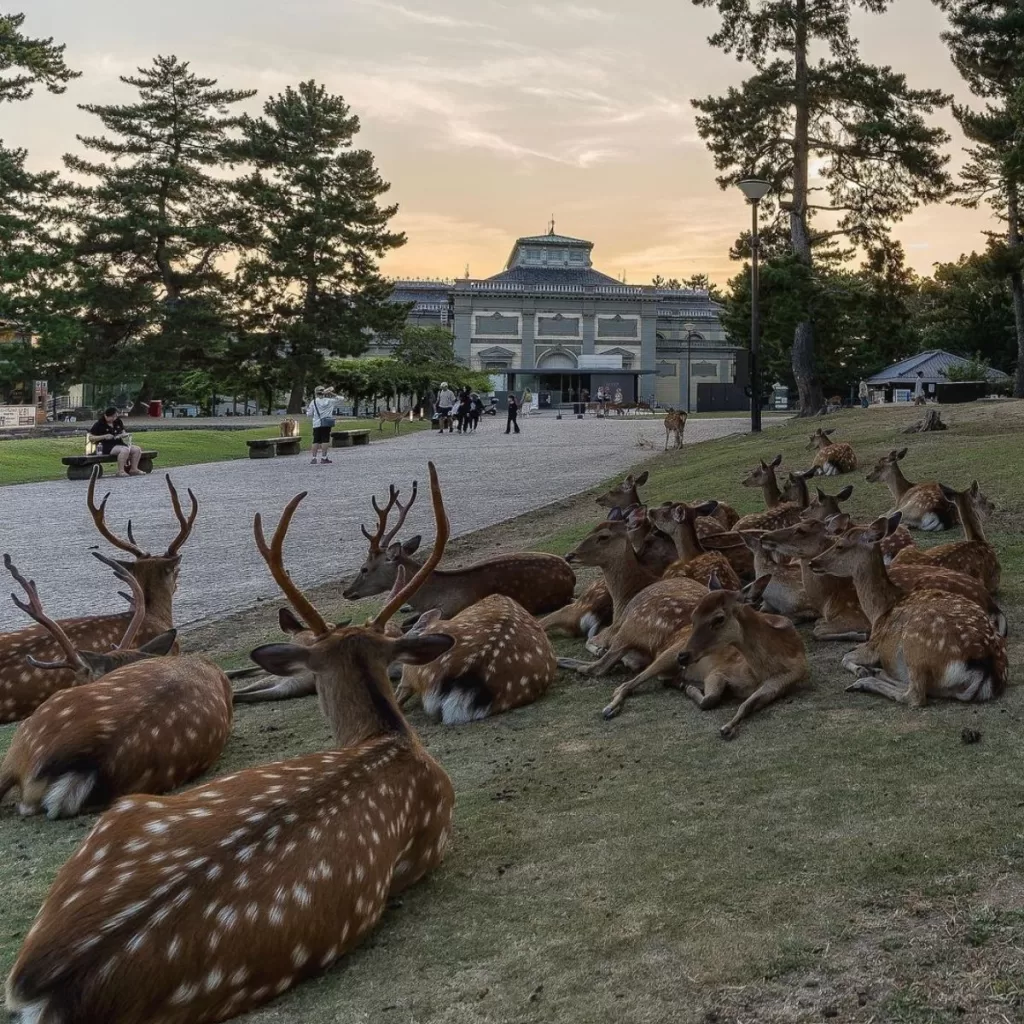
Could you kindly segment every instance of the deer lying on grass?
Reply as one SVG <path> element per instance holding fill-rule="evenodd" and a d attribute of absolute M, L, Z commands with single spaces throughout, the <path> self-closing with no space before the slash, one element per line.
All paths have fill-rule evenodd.
<path fill-rule="evenodd" d="M 904 549 L 894 558 L 893 565 L 932 565 L 967 574 L 981 581 L 991 594 L 999 590 L 1001 571 L 998 556 L 993 546 L 987 541 L 981 523 L 981 514 L 990 515 L 995 507 L 981 492 L 976 479 L 967 490 L 960 492 L 940 484 L 944 496 L 955 505 L 965 536 L 965 540 L 935 546 L 926 550 L 918 549 Z"/>
<path fill-rule="evenodd" d="M 445 618 L 452 618 L 465 608 L 492 594 L 501 594 L 515 600 L 533 615 L 542 615 L 556 610 L 572 602 L 576 577 L 563 558 L 551 554 L 534 552 L 519 552 L 490 559 L 459 570 L 432 570 L 430 577 L 417 587 L 409 603 L 419 613 L 437 608 Z M 398 499 L 400 492 L 391 485 L 388 502 L 382 510 L 373 498 L 372 505 L 378 517 L 377 531 L 372 535 L 360 527 L 369 544 L 368 555 L 359 572 L 342 594 L 347 600 L 356 600 L 388 592 L 393 587 L 399 567 L 409 576 L 416 574 L 422 566 L 411 557 L 422 541 L 418 534 L 401 544 L 394 541 L 418 495 L 415 481 L 410 499 L 403 507 Z M 393 529 L 388 530 L 389 517 L 393 508 L 398 508 L 398 517 Z"/>
<path fill-rule="evenodd" d="M 34 582 L 25 579 L 6 555 L 3 563 L 27 595 L 27 602 L 12 595 L 16 605 L 49 632 L 63 651 L 66 659 L 43 667 L 73 671 L 78 685 L 56 692 L 18 726 L 0 770 L 0 798 L 13 788 L 20 790 L 19 812 L 23 817 L 45 812 L 50 819 L 76 816 L 82 809 L 106 806 L 116 797 L 141 791 L 155 793 L 168 791 L 203 773 L 218 759 L 228 738 L 232 719 L 230 683 L 224 673 L 208 659 L 192 655 L 163 658 L 175 641 L 174 629 L 137 648 L 132 646 L 146 613 L 141 583 L 114 561 L 100 556 L 132 590 L 133 616 L 117 648 L 102 654 L 78 650 L 62 628 L 45 614 Z"/>
<path fill-rule="evenodd" d="M 746 515 L 740 518 L 732 528 L 737 532 L 748 530 L 772 530 L 791 525 L 799 519 L 804 506 L 798 502 L 784 501 L 777 481 L 775 471 L 781 463 L 783 455 L 779 454 L 769 464 L 762 460 L 740 483 L 745 487 L 760 487 L 763 492 L 766 507 L 765 511 Z"/>
<path fill-rule="evenodd" d="M 905 594 L 888 576 L 878 544 L 887 529 L 884 516 L 864 530 L 852 530 L 837 539 L 835 545 L 811 561 L 811 571 L 852 577 L 861 603 L 871 622 L 870 639 L 843 658 L 843 667 L 860 677 L 846 690 L 872 692 L 913 707 L 923 707 L 929 698 L 987 701 L 1001 695 L 1007 684 L 1008 666 L 1005 642 L 979 606 L 959 596 L 932 590 L 920 590 Z"/>
<path fill-rule="evenodd" d="M 853 472 L 857 467 L 857 459 L 853 448 L 847 443 L 833 443 L 830 438 L 836 429 L 823 430 L 819 427 L 810 437 L 807 451 L 817 451 L 813 461 L 813 468 L 818 475 L 830 476 Z"/>
<path fill-rule="evenodd" d="M 379 426 L 379 432 L 382 432 L 385 423 L 394 423 L 394 434 L 400 433 L 400 425 L 402 421 L 407 415 L 399 410 L 395 411 L 387 410 L 378 410 Z"/>
<path fill-rule="evenodd" d="M 765 531 L 745 530 L 740 533 L 753 555 L 755 578 L 768 580 L 761 591 L 764 610 L 782 615 L 798 623 L 812 621 L 818 617 L 818 610 L 805 591 L 800 565 L 791 563 L 779 564 L 771 551 L 761 542 Z"/>
<path fill-rule="evenodd" d="M 733 648 L 740 652 L 751 673 L 738 679 L 719 677 L 705 682 L 703 690 L 690 683 L 684 691 L 703 711 L 716 707 L 728 691 L 743 700 L 737 712 L 719 731 L 726 740 L 734 737 L 742 720 L 790 693 L 810 676 L 804 643 L 789 619 L 756 611 L 752 606 L 759 601 L 768 584 L 766 577 L 761 577 L 742 591 L 724 591 L 715 577 L 710 581 L 710 593 L 702 599 L 693 613 L 693 628 L 689 639 L 677 656 L 678 663 L 684 669 L 718 651 Z"/>
<path fill-rule="evenodd" d="M 177 492 L 168 475 L 166 479 L 173 509 L 179 524 L 179 533 L 162 555 L 153 555 L 136 546 L 129 523 L 128 541 L 115 536 L 104 523 L 108 493 L 97 508 L 95 501 L 95 487 L 100 467 L 95 467 L 87 493 L 87 503 L 94 522 L 101 535 L 115 547 L 135 556 L 135 562 L 120 562 L 139 582 L 144 593 L 145 615 L 135 637 L 141 646 L 173 629 L 173 596 L 176 590 L 181 548 L 191 534 L 198 510 L 198 504 L 190 489 L 191 510 L 188 519 L 183 515 Z M 76 674 L 70 669 L 50 670 L 39 667 L 28 660 L 51 662 L 60 659 L 61 649 L 51 633 L 40 626 L 33 626 L 0 636 L 0 724 L 21 720 L 53 694 L 74 684 Z M 105 651 L 117 645 L 133 617 L 130 613 L 97 615 L 61 620 L 60 626 L 71 642 L 81 651 Z"/>
<path fill-rule="evenodd" d="M 688 414 L 684 411 L 678 411 L 669 407 L 664 418 L 665 440 L 665 446 L 664 450 L 668 450 L 670 437 L 674 436 L 674 449 L 681 449 L 683 433 Z"/>
<path fill-rule="evenodd" d="M 454 795 L 450 779 L 423 746 L 395 702 L 386 674 L 391 662 L 427 663 L 451 649 L 454 640 L 442 633 L 392 639 L 383 632 L 394 612 L 422 586 L 441 558 L 449 531 L 434 465 L 429 467 L 436 526 L 435 546 L 427 562 L 367 626 L 330 628 L 283 568 L 284 534 L 304 494 L 290 501 L 268 547 L 257 515 L 254 527 L 260 552 L 298 615 L 318 636 L 313 645 L 269 644 L 252 651 L 253 660 L 275 675 L 310 670 L 336 745 L 334 749 L 239 771 L 175 795 L 125 797 L 103 816 L 74 856 L 62 867 L 21 950 L 8 981 L 7 1002 L 23 1024 L 63 1022 L 194 1024 L 224 1020 L 251 1010 L 326 968 L 366 937 L 395 895 L 441 863 L 450 831 Z"/>
<path fill-rule="evenodd" d="M 649 471 L 645 471 L 637 477 L 630 474 L 619 484 L 597 498 L 596 503 L 605 508 L 621 510 L 625 515 L 639 507 L 646 507 L 641 500 L 637 489 L 648 481 Z M 733 529 L 740 517 L 738 513 L 728 504 L 719 501 L 712 518 L 726 531 Z M 705 530 L 709 531 L 715 528 L 703 518 L 698 524 L 698 529 L 702 531 L 700 535 L 703 539 Z"/>
<path fill-rule="evenodd" d="M 912 548 L 916 545 L 913 537 L 907 529 L 899 523 L 899 517 L 894 514 L 890 514 L 887 520 L 888 524 L 888 532 L 880 543 L 880 548 L 886 565 L 890 565 L 901 551 L 908 547 Z M 847 513 L 841 513 L 830 517 L 826 520 L 829 534 L 836 537 L 854 526 L 851 516 Z"/>
<path fill-rule="evenodd" d="M 701 505 L 689 505 L 683 501 L 651 510 L 651 518 L 658 527 L 671 536 L 676 546 L 678 559 L 664 571 L 663 578 L 687 577 L 705 585 L 713 573 L 731 589 L 739 589 L 740 581 L 726 555 L 719 551 L 708 551 L 700 540 L 695 525 L 699 517 L 712 515 L 717 502 L 708 502 Z"/>
<path fill-rule="evenodd" d="M 416 638 L 439 632 L 454 638 L 456 646 L 427 665 L 405 665 L 396 695 L 399 705 L 404 707 L 413 694 L 419 694 L 425 713 L 447 725 L 463 724 L 532 703 L 543 695 L 555 679 L 557 668 L 554 652 L 541 624 L 513 600 L 502 595 L 492 595 L 462 611 L 452 619 L 443 620 L 439 611 L 432 610 L 422 614 L 407 635 Z"/>
<path fill-rule="evenodd" d="M 955 504 L 945 496 L 940 485 L 932 482 L 911 484 L 902 473 L 898 463 L 907 455 L 908 448 L 898 450 L 893 450 L 879 460 L 866 478 L 869 483 L 882 482 L 888 487 L 895 503 L 889 514 L 899 510 L 902 514 L 902 526 L 932 533 L 952 528 L 959 521 Z"/>

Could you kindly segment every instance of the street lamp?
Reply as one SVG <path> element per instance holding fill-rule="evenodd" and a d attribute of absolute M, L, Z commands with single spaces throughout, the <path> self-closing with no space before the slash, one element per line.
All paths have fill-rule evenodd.
<path fill-rule="evenodd" d="M 759 359 L 759 341 L 760 327 L 758 263 L 759 259 L 758 204 L 771 189 L 770 183 L 765 180 L 751 177 L 742 180 L 737 184 L 752 207 L 751 262 L 751 328 L 750 351 L 751 423 L 751 433 L 761 432 L 761 405 Z"/>
<path fill-rule="evenodd" d="M 686 411 L 689 416 L 691 410 L 691 396 L 692 392 L 691 371 L 691 364 L 692 344 L 693 338 L 701 338 L 702 336 L 694 330 L 694 324 L 689 322 L 683 325 L 687 332 L 686 340 L 687 342 L 687 364 L 686 385 L 687 389 L 686 404 Z"/>

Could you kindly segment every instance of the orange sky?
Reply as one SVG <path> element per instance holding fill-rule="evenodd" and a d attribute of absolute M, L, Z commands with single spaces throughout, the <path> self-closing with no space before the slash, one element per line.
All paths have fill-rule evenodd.
<path fill-rule="evenodd" d="M 171 5 L 125 4 L 112 0 L 31 0 L 25 29 L 68 43 L 67 60 L 85 73 L 61 98 L 42 95 L 4 111 L 3 140 L 29 149 L 32 166 L 52 166 L 75 145 L 74 134 L 97 131 L 97 120 L 75 109 L 77 103 L 127 101 L 131 92 L 116 80 L 158 53 L 175 53 L 226 86 L 258 89 L 262 97 L 312 76 L 344 95 L 364 122 L 359 142 L 372 149 L 401 209 L 397 224 L 410 242 L 386 261 L 386 272 L 402 276 L 437 276 L 488 275 L 501 269 L 515 236 L 543 231 L 553 214 L 559 231 L 593 240 L 596 267 L 632 282 L 704 272 L 720 283 L 737 271 L 727 247 L 748 221 L 741 196 L 719 191 L 710 159 L 695 132 L 690 98 L 719 93 L 745 75 L 746 68 L 706 44 L 717 16 L 684 0 L 543 2 L 494 0 L 179 0 Z M 939 38 L 944 19 L 928 0 L 898 0 L 888 14 L 854 19 L 864 58 L 904 71 L 912 86 L 941 88 L 968 100 Z M 912 264 L 919 272 L 985 244 L 981 232 L 992 225 L 987 214 L 943 206 L 920 210 L 896 229 Z M 949 150 L 958 166 L 961 146 L 958 136 Z M 938 119 L 952 130 L 951 116 Z"/>

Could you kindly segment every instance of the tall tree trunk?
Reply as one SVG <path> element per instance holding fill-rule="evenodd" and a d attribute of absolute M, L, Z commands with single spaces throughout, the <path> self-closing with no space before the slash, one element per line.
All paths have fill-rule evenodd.
<path fill-rule="evenodd" d="M 810 302 L 812 258 L 808 220 L 809 132 L 808 45 L 806 0 L 797 0 L 795 16 L 794 75 L 794 101 L 795 105 L 793 183 L 792 206 L 790 213 L 791 241 L 794 254 L 807 269 L 807 289 L 804 301 Z M 817 376 L 814 357 L 814 331 L 809 309 L 805 306 L 802 319 L 796 325 L 791 356 L 793 372 L 799 395 L 799 416 L 815 415 L 824 403 L 823 392 Z"/>
<path fill-rule="evenodd" d="M 1024 282 L 1021 263 L 1024 259 L 1024 240 L 1021 236 L 1020 223 L 1020 202 L 1019 187 L 1017 181 L 1009 181 L 1007 192 L 1008 241 L 1012 255 L 1016 257 L 1017 263 L 1010 275 L 1010 281 L 1017 341 L 1017 363 L 1014 387 L 1014 397 L 1024 398 Z"/>
<path fill-rule="evenodd" d="M 148 412 L 148 408 L 149 402 L 152 396 L 152 385 L 148 378 L 143 379 L 138 393 L 131 408 L 128 413 L 128 416 L 133 417 L 145 416 Z"/>

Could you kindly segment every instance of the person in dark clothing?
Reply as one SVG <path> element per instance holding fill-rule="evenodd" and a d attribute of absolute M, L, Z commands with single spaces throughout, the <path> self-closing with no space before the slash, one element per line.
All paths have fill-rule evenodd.
<path fill-rule="evenodd" d="M 98 452 L 104 455 L 115 454 L 117 459 L 117 477 L 144 475 L 138 468 L 143 453 L 140 447 L 131 443 L 131 438 L 126 431 L 122 420 L 118 417 L 116 408 L 108 407 L 97 421 L 88 430 L 88 440 L 96 444 Z"/>
<path fill-rule="evenodd" d="M 516 434 L 521 433 L 517 420 L 519 408 L 515 393 L 509 393 L 507 401 L 507 406 L 508 414 L 507 419 L 506 434 L 511 433 L 513 427 Z"/>
<path fill-rule="evenodd" d="M 460 392 L 458 404 L 456 412 L 456 419 L 459 433 L 466 433 L 469 429 L 469 420 L 471 408 L 470 398 L 468 389 Z"/>
<path fill-rule="evenodd" d="M 482 400 L 479 395 L 475 393 L 471 393 L 470 398 L 470 421 L 471 429 L 475 432 L 478 426 L 479 422 L 484 410 L 484 406 Z"/>

